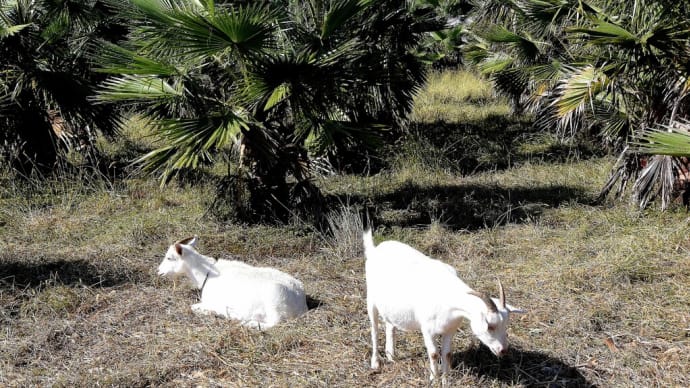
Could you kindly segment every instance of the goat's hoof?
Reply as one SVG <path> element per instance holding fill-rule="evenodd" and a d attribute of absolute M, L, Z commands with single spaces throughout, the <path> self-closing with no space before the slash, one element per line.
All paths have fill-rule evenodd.
<path fill-rule="evenodd" d="M 378 359 L 373 359 L 372 357 L 371 364 L 371 369 L 376 369 L 376 370 L 380 369 L 380 363 Z"/>

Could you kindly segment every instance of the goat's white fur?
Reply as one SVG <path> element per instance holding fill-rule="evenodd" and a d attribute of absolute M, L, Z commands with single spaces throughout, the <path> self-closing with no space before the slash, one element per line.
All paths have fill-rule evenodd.
<path fill-rule="evenodd" d="M 201 301 L 191 306 L 194 312 L 200 314 L 215 314 L 240 321 L 245 326 L 262 329 L 267 329 L 286 319 L 297 317 L 307 311 L 306 297 L 302 283 L 293 277 L 274 268 L 262 267 L 254 267 L 242 262 L 211 258 L 198 253 L 195 248 L 197 241 L 196 237 L 183 240 L 171 245 L 158 269 L 158 275 L 187 275 L 195 287 L 201 289 Z"/>
<path fill-rule="evenodd" d="M 377 343 L 379 316 L 384 320 L 386 337 L 385 352 L 388 360 L 393 360 L 394 354 L 395 328 L 406 331 L 421 330 L 428 354 L 432 379 L 438 376 L 438 360 L 440 356 L 443 375 L 449 371 L 452 335 L 459 329 L 463 318 L 469 319 L 472 332 L 496 355 L 501 356 L 507 351 L 508 345 L 506 330 L 509 323 L 509 312 L 524 312 L 506 304 L 501 285 L 501 300 L 491 299 L 475 291 L 457 277 L 455 269 L 449 265 L 426 256 L 412 247 L 397 241 L 386 241 L 375 247 L 371 229 L 363 234 L 366 262 L 367 307 L 371 325 L 372 352 L 371 367 L 377 370 L 380 366 Z M 441 353 L 439 354 L 434 338 L 441 335 Z M 491 311 L 491 302 L 496 311 Z"/>

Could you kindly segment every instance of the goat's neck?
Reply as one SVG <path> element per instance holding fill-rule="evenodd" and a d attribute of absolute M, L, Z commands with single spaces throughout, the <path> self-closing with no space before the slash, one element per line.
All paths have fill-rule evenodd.
<path fill-rule="evenodd" d="M 456 298 L 452 304 L 454 312 L 460 317 L 462 317 L 471 321 L 485 315 L 488 311 L 485 302 L 479 298 L 466 292 L 462 292 L 458 298 Z"/>
<path fill-rule="evenodd" d="M 207 265 L 203 265 L 199 262 L 195 263 L 190 263 L 186 268 L 186 272 L 193 284 L 197 289 L 201 289 L 208 277 L 211 271 Z"/>

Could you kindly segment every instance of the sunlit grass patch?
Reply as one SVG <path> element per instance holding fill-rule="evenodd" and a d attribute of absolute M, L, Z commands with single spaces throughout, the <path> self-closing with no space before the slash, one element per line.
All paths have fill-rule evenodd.
<path fill-rule="evenodd" d="M 479 103 L 486 102 L 494 98 L 490 81 L 475 72 L 464 70 L 449 70 L 441 72 L 432 72 L 429 76 L 426 89 L 423 95 L 437 102 L 446 104 L 447 103 L 470 102 Z"/>
<path fill-rule="evenodd" d="M 462 70 L 441 72 L 435 72 L 430 75 L 426 88 L 416 97 L 414 109 L 411 117 L 413 121 L 421 123 L 448 122 L 471 122 L 484 120 L 493 116 L 502 116 L 510 114 L 510 107 L 505 99 L 494 96 L 490 82 L 475 73 Z"/>

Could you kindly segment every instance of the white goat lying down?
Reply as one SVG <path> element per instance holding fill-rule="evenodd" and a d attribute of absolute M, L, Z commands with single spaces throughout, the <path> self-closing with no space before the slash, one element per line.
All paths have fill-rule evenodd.
<path fill-rule="evenodd" d="M 219 260 L 199 254 L 196 250 L 197 236 L 174 243 L 170 246 L 158 269 L 158 275 L 179 275 L 186 274 L 196 288 L 201 289 L 201 302 L 191 306 L 194 312 L 204 314 L 215 314 L 240 321 L 245 326 L 262 329 L 269 328 L 284 320 L 298 316 L 307 311 L 306 298 L 302 283 L 293 277 L 274 268 L 256 267 L 237 261 Z"/>
<path fill-rule="evenodd" d="M 377 343 L 379 314 L 385 323 L 386 341 L 385 350 L 388 360 L 393 360 L 394 354 L 395 328 L 406 331 L 421 330 L 429 358 L 432 380 L 438 376 L 438 361 L 440 356 L 443 374 L 449 372 L 452 335 L 458 330 L 463 318 L 468 319 L 473 333 L 497 356 L 501 356 L 507 352 L 508 344 L 506 330 L 509 323 L 509 313 L 524 312 L 506 304 L 503 288 L 499 281 L 500 300 L 496 300 L 474 290 L 457 277 L 455 269 L 439 260 L 431 259 L 408 245 L 395 241 L 386 241 L 375 247 L 371 231 L 367 230 L 363 237 L 366 259 L 367 305 L 371 324 L 372 350 L 371 367 L 377 370 L 380 366 Z M 441 355 L 434 341 L 436 335 L 441 335 Z"/>

